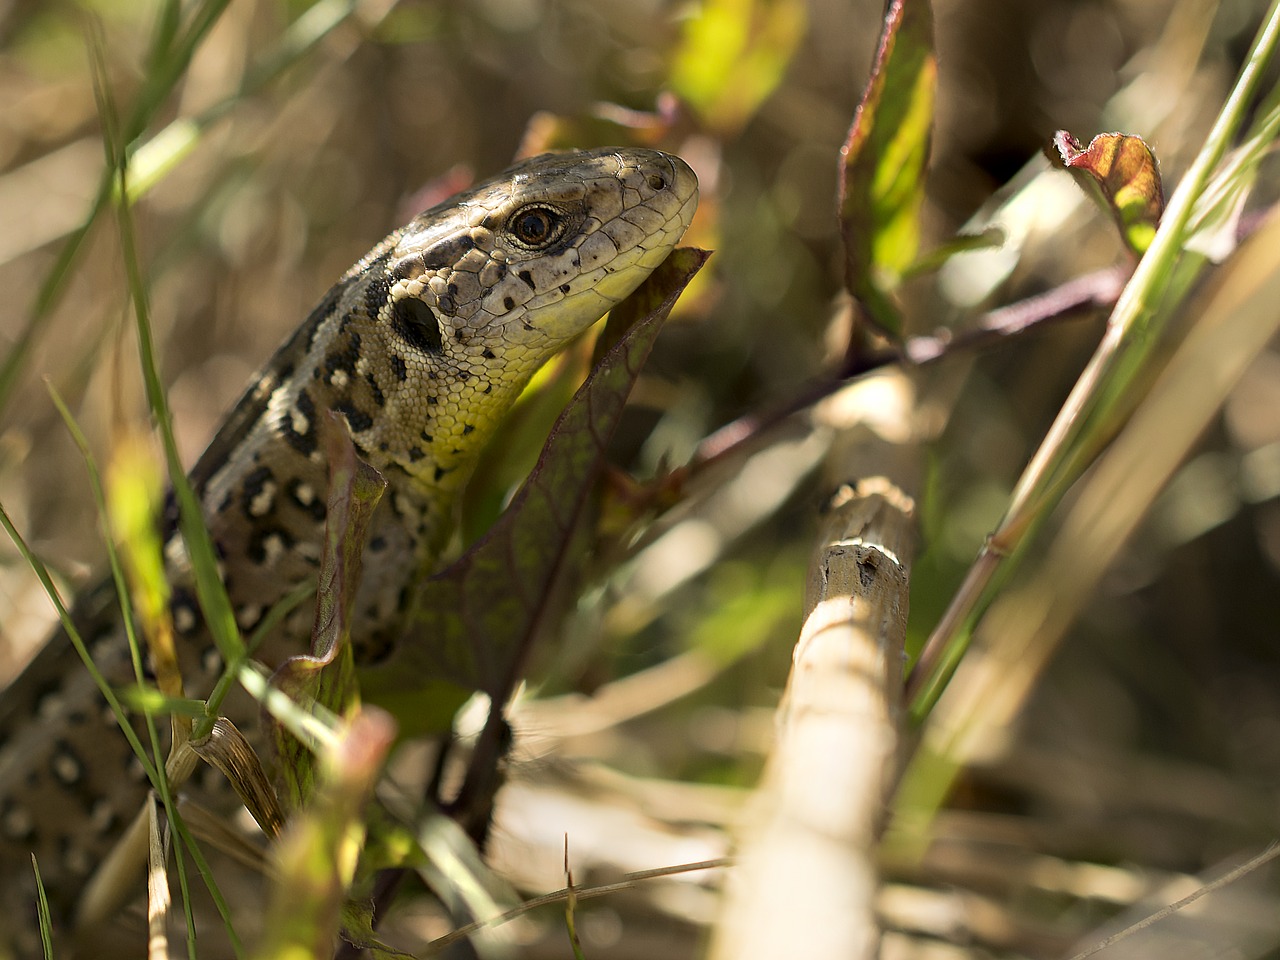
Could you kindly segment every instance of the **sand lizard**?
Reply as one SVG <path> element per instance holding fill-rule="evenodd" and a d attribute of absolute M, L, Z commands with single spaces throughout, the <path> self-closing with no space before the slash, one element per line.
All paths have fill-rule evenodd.
<path fill-rule="evenodd" d="M 342 277 L 253 382 L 190 474 L 225 569 L 224 580 L 242 631 L 250 631 L 276 601 L 316 573 L 324 525 L 327 469 L 316 433 L 325 410 L 342 413 L 358 450 L 390 483 L 371 525 L 353 635 L 358 658 L 396 642 L 397 618 L 415 579 L 430 568 L 451 524 L 452 503 L 494 425 L 541 364 L 628 293 L 664 259 L 688 226 L 697 202 L 696 177 L 680 159 L 648 149 L 609 149 L 528 159 L 494 178 L 427 211 L 377 245 Z M 146 787 L 140 768 L 63 633 L 59 632 L 0 698 L 0 901 L 0 942 L 34 928 L 29 857 L 35 851 L 56 909 L 69 911 L 82 884 L 139 806 Z M 200 697 L 222 666 L 197 608 L 182 540 L 169 531 L 165 558 L 173 589 L 171 613 L 183 652 L 188 693 Z M 74 612 L 96 661 L 114 683 L 131 680 L 122 630 L 110 590 L 91 591 Z M 289 619 L 272 640 L 269 660 L 304 651 L 312 619 L 308 608 Z"/>

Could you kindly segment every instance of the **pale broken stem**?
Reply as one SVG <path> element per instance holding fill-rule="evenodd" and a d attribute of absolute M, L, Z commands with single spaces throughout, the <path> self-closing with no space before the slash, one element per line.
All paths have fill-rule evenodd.
<path fill-rule="evenodd" d="M 148 898 L 147 902 L 148 936 L 147 960 L 168 960 L 169 954 L 166 927 L 170 902 L 170 895 L 167 872 L 167 842 L 162 830 L 156 795 L 150 792 L 145 809 L 148 827 Z"/>
<path fill-rule="evenodd" d="M 713 960 L 751 960 L 794 955 L 798 946 L 808 959 L 876 957 L 881 937 L 873 909 L 879 881 L 875 860 L 886 798 L 896 775 L 914 503 L 902 486 L 915 484 L 910 424 L 913 396 L 904 374 L 896 373 L 855 387 L 836 398 L 838 409 L 874 410 L 897 435 L 849 438 L 855 431 L 843 423 L 829 472 L 846 478 L 866 476 L 870 462 L 887 471 L 857 482 L 841 484 L 829 507 L 810 574 L 804 626 L 794 653 L 792 672 L 779 710 L 777 741 L 745 823 L 739 866 L 728 884 L 726 906 L 709 951 Z"/>

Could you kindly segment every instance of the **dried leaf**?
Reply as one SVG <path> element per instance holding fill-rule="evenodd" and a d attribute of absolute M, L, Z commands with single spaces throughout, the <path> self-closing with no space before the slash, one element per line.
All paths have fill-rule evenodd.
<path fill-rule="evenodd" d="M 208 736 L 192 741 L 190 745 L 196 754 L 223 773 L 266 836 L 275 838 L 283 827 L 283 817 L 275 791 L 257 754 L 244 736 L 229 719 L 222 717 L 217 720 Z"/>
<path fill-rule="evenodd" d="M 361 689 L 368 699 L 393 709 L 400 722 L 417 733 L 447 730 L 457 707 L 475 690 L 484 690 L 497 702 L 504 702 L 544 613 L 557 576 L 570 557 L 574 528 L 605 461 L 605 449 L 631 388 L 663 322 L 682 290 L 710 254 L 684 248 L 675 251 L 614 314 L 634 310 L 641 318 L 606 356 L 557 421 L 536 467 L 507 510 L 485 537 L 448 569 L 427 582 L 419 597 L 406 637 L 384 663 L 361 671 Z"/>
<path fill-rule="evenodd" d="M 1149 146 L 1140 137 L 1119 133 L 1106 133 L 1095 136 L 1085 148 L 1067 131 L 1057 131 L 1054 144 L 1064 166 L 1079 178 L 1096 185 L 1130 249 L 1141 256 L 1151 243 L 1164 207 L 1162 183 L 1156 159 Z"/>
<path fill-rule="evenodd" d="M 841 155 L 840 216 L 846 251 L 846 283 L 850 292 L 865 305 L 873 322 L 893 338 L 901 335 L 901 317 L 890 296 L 916 258 L 919 245 L 919 214 L 924 198 L 924 176 L 929 153 L 938 65 L 933 44 L 933 18 L 929 0 L 891 0 L 885 17 L 873 68 Z"/>

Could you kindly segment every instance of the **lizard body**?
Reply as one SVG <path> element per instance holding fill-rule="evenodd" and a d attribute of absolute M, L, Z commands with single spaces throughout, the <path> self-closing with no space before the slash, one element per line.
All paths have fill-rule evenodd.
<path fill-rule="evenodd" d="M 219 557 L 238 625 L 247 634 L 280 599 L 316 575 L 324 529 L 328 473 L 318 435 L 319 419 L 329 409 L 343 415 L 358 452 L 385 475 L 389 486 L 371 522 L 352 635 L 357 662 L 373 660 L 397 641 L 397 624 L 415 582 L 430 571 L 451 526 L 454 499 L 497 422 L 541 364 L 639 284 L 669 253 L 690 222 L 697 198 L 696 178 L 682 161 L 654 150 L 619 149 L 536 157 L 426 212 L 386 238 L 344 275 L 256 378 L 190 474 Z M 146 793 L 146 777 L 61 630 L 0 698 L 0 875 L 1 941 L 35 929 L 29 854 L 35 852 L 55 909 L 65 914 Z M 173 617 L 188 695 L 205 696 L 222 667 L 197 605 L 185 548 L 169 516 L 165 554 Z M 72 614 L 97 663 L 113 685 L 132 681 L 127 646 L 112 591 L 101 587 L 79 602 Z M 269 665 L 306 649 L 312 618 L 306 603 L 276 629 L 259 655 Z"/>

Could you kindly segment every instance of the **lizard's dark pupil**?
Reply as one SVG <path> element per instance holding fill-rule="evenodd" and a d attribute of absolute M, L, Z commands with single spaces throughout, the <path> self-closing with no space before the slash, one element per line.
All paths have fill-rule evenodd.
<path fill-rule="evenodd" d="M 517 212 L 510 222 L 510 229 L 516 240 L 528 247 L 544 247 L 555 241 L 560 236 L 560 219 L 554 211 L 541 206 L 532 206 Z"/>
<path fill-rule="evenodd" d="M 522 238 L 528 242 L 535 243 L 541 241 L 549 231 L 549 221 L 545 212 L 537 211 L 524 214 L 520 221 L 519 231 Z"/>

